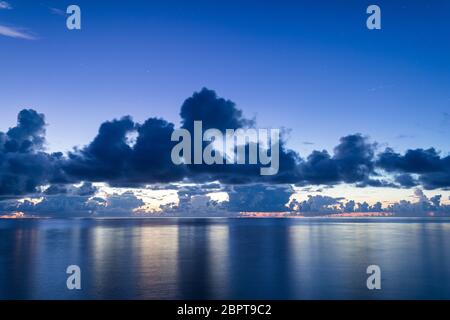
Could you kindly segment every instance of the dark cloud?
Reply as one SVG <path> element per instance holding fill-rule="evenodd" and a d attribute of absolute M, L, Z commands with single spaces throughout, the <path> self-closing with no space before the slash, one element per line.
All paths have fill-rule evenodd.
<path fill-rule="evenodd" d="M 109 195 L 107 198 L 93 197 L 83 194 L 89 186 L 85 185 L 63 193 L 50 195 L 50 194 L 43 195 L 38 201 L 33 201 L 29 199 L 25 199 L 21 201 L 14 200 L 4 201 L 0 202 L 0 212 L 8 213 L 23 212 L 28 216 L 45 217 L 92 217 L 105 216 L 109 217 L 114 216 L 133 216 L 134 210 L 145 204 L 142 200 L 137 198 L 132 192 L 126 192 L 119 194 Z"/>
<path fill-rule="evenodd" d="M 444 170 L 446 171 L 428 173 L 426 174 L 422 174 L 419 178 L 420 183 L 421 183 L 424 188 L 430 190 L 440 188 L 444 189 L 448 189 L 450 186 L 450 167 L 449 167 Z"/>
<path fill-rule="evenodd" d="M 414 187 L 418 185 L 418 183 L 413 177 L 411 174 L 400 174 L 402 175 L 398 175 L 395 179 L 401 186 L 408 188 Z"/>
<path fill-rule="evenodd" d="M 147 183 L 176 181 L 182 179 L 184 168 L 173 164 L 170 157 L 171 151 L 174 144 L 171 140 L 171 135 L 174 129 L 174 125 L 161 119 L 151 118 L 141 125 L 134 123 L 129 116 L 124 118 L 103 123 L 96 138 L 87 146 L 83 149 L 70 152 L 64 166 L 65 171 L 75 180 L 85 180 L 99 182 L 107 182 L 114 186 L 124 186 L 139 187 Z M 134 145 L 130 145 L 127 136 L 134 131 L 138 134 Z"/>
<path fill-rule="evenodd" d="M 362 186 L 370 185 L 381 186 L 384 182 L 370 179 L 371 175 L 375 174 L 374 169 L 374 156 L 376 144 L 368 142 L 368 139 L 360 134 L 355 134 L 342 137 L 339 144 L 335 147 L 333 157 L 326 150 L 320 151 L 314 151 L 299 165 L 299 175 L 301 180 L 301 184 L 323 184 L 330 185 L 340 183 L 358 183 Z"/>
<path fill-rule="evenodd" d="M 222 188 L 221 184 L 220 184 L 216 182 L 208 182 L 210 183 L 206 183 L 202 184 L 198 183 L 194 185 L 184 185 L 180 186 L 179 184 L 171 183 L 159 183 L 150 185 L 146 187 L 146 189 L 153 190 L 177 190 L 181 188 L 185 189 L 192 190 L 206 191 L 221 190 Z"/>
<path fill-rule="evenodd" d="M 358 182 L 367 180 L 372 173 L 373 175 L 374 165 L 373 163 L 375 144 L 369 143 L 367 138 L 359 134 L 355 134 L 353 135 L 349 135 L 340 139 L 340 143 L 334 150 L 334 156 L 333 158 L 336 162 L 339 169 L 339 174 L 343 182 L 350 183 Z"/>
<path fill-rule="evenodd" d="M 208 194 L 212 190 L 204 189 L 197 187 L 186 186 L 179 188 L 177 194 L 180 202 L 176 205 L 170 204 L 167 206 L 162 208 L 165 214 L 171 214 L 189 216 L 224 216 L 229 214 L 227 207 L 227 203 L 219 202 L 212 199 Z"/>
<path fill-rule="evenodd" d="M 375 153 L 377 145 L 361 134 L 354 134 L 342 137 L 332 152 L 315 150 L 303 160 L 296 151 L 287 148 L 283 136 L 280 142 L 280 157 L 279 172 L 272 176 L 260 176 L 261 165 L 205 165 L 174 165 L 170 157 L 172 148 L 177 142 L 171 142 L 171 136 L 175 129 L 174 124 L 158 118 L 150 118 L 143 123 L 135 123 L 130 116 L 105 122 L 100 126 L 97 136 L 85 147 L 74 149 L 66 155 L 59 153 L 50 154 L 45 151 L 45 117 L 33 110 L 23 110 L 19 113 L 17 125 L 4 133 L 0 131 L 0 196 L 20 195 L 39 192 L 39 186 L 52 185 L 43 192 L 48 195 L 71 193 L 67 185 L 82 182 L 105 182 L 112 186 L 123 187 L 142 187 L 148 184 L 183 182 L 206 183 L 216 181 L 222 184 L 236 185 L 251 184 L 295 184 L 300 186 L 317 185 L 331 186 L 342 183 L 354 184 L 359 187 L 409 187 L 420 186 L 426 189 L 450 188 L 450 156 L 441 156 L 434 148 L 409 150 L 402 155 L 388 148 L 379 155 Z M 202 120 L 203 129 L 216 128 L 221 130 L 253 127 L 256 121 L 244 117 L 242 112 L 232 101 L 219 97 L 214 91 L 204 88 L 184 101 L 180 113 L 182 127 L 192 132 L 194 120 Z M 380 175 L 379 169 L 392 175 L 393 182 Z M 93 193 L 91 189 L 86 185 L 86 194 Z M 246 148 L 252 147 L 252 142 L 248 142 Z M 133 141 L 129 140 L 132 135 L 136 137 Z"/>
<path fill-rule="evenodd" d="M 285 143 L 282 138 L 279 145 L 280 152 L 279 159 L 279 170 L 277 175 L 262 177 L 260 174 L 261 164 L 232 164 L 222 165 L 216 164 L 208 165 L 204 164 L 200 165 L 187 165 L 188 172 L 186 172 L 187 178 L 193 181 L 202 182 L 215 180 L 228 184 L 245 184 L 257 182 L 286 183 L 293 183 L 298 181 L 298 175 L 297 166 L 300 159 L 297 153 L 285 147 Z M 204 88 L 199 92 L 195 92 L 190 98 L 186 99 L 181 108 L 182 128 L 186 129 L 193 135 L 194 121 L 202 121 L 202 129 L 205 130 L 213 128 L 217 129 L 224 133 L 226 129 L 234 129 L 249 128 L 255 126 L 255 120 L 251 119 L 245 118 L 241 110 L 237 109 L 235 103 L 218 96 L 215 91 Z M 249 141 L 245 147 L 247 152 L 253 143 Z M 222 155 L 223 162 L 225 163 L 226 156 Z M 208 143 L 204 141 L 203 146 L 205 147 Z"/>
<path fill-rule="evenodd" d="M 77 195 L 84 196 L 91 196 L 95 194 L 98 190 L 98 188 L 94 186 L 91 182 L 84 182 L 80 187 L 76 188 L 74 193 Z"/>
<path fill-rule="evenodd" d="M 382 203 L 380 202 L 376 202 L 370 209 L 371 211 L 376 212 L 381 212 L 382 210 Z"/>
<path fill-rule="evenodd" d="M 189 171 L 188 178 L 193 181 L 199 182 L 214 181 L 218 181 L 225 184 L 238 184 L 261 183 L 282 184 L 299 182 L 300 174 L 298 170 L 298 166 L 301 160 L 297 153 L 286 148 L 281 142 L 279 156 L 279 170 L 277 174 L 268 176 L 261 176 L 260 171 L 263 166 L 260 164 L 236 164 L 219 165 L 215 164 L 211 165 L 188 165 Z"/>
<path fill-rule="evenodd" d="M 356 186 L 362 188 L 369 186 L 372 187 L 384 187 L 395 188 L 399 188 L 399 185 L 382 179 L 378 179 L 366 178 L 366 179 L 360 182 L 356 183 Z"/>
<path fill-rule="evenodd" d="M 49 154 L 44 152 L 45 138 L 45 119 L 43 114 L 40 114 L 33 110 L 22 110 L 18 116 L 17 125 L 9 129 L 6 133 L 0 132 L 0 195 L 18 195 L 32 193 L 36 192 L 38 187 L 53 181 L 60 180 L 64 180 L 63 175 L 59 169 L 59 161 L 62 157 L 62 153 Z"/>
<path fill-rule="evenodd" d="M 133 210 L 145 204 L 144 203 L 143 200 L 137 198 L 130 190 L 126 192 L 121 194 L 114 194 L 110 196 L 106 199 L 106 203 L 102 206 L 97 206 L 94 212 L 96 216 L 128 216 L 132 215 Z"/>
<path fill-rule="evenodd" d="M 354 212 L 356 204 L 354 200 L 351 200 L 349 201 L 343 205 L 343 211 L 346 212 Z"/>
<path fill-rule="evenodd" d="M 181 107 L 180 116 L 182 120 L 182 128 L 186 129 L 193 133 L 194 121 L 202 121 L 203 130 L 214 128 L 225 132 L 226 129 L 236 129 L 246 127 L 254 126 L 254 120 L 244 118 L 241 110 L 237 109 L 234 102 L 218 97 L 215 91 L 204 88 L 200 92 L 196 92 L 189 98 L 185 100 Z"/>
<path fill-rule="evenodd" d="M 268 212 L 275 211 L 286 211 L 289 209 L 285 206 L 289 201 L 289 199 L 293 192 L 293 189 L 289 186 L 279 186 L 258 184 L 256 185 L 234 186 L 229 188 L 229 197 L 228 210 L 237 212 L 244 211 L 264 211 Z"/>
<path fill-rule="evenodd" d="M 381 202 L 378 202 L 373 205 L 369 205 L 367 202 L 357 203 L 353 200 L 348 200 L 343 197 L 333 197 L 321 195 L 308 195 L 308 199 L 300 202 L 296 200 L 291 201 L 289 205 L 292 211 L 307 215 L 313 215 L 336 214 L 360 212 L 381 212 L 383 211 Z"/>
<path fill-rule="evenodd" d="M 345 198 L 338 198 L 320 195 L 309 195 L 307 200 L 299 202 L 297 200 L 291 201 L 290 206 L 292 210 L 306 214 L 323 214 L 336 213 L 340 212 L 339 207 L 340 209 L 341 201 Z"/>
<path fill-rule="evenodd" d="M 377 163 L 379 167 L 389 172 L 422 173 L 436 172 L 442 170 L 444 163 L 439 154 L 434 148 L 424 150 L 424 149 L 407 150 L 405 154 L 403 155 L 396 153 L 388 147 L 384 152 L 380 154 Z M 446 161 L 450 161 L 449 157 Z"/>
<path fill-rule="evenodd" d="M 24 109 L 18 114 L 17 125 L 14 127 L 9 129 L 5 137 L 3 148 L 5 152 L 17 152 L 24 153 L 41 150 L 43 147 L 45 140 L 45 118 L 43 114 L 39 114 L 35 111 L 30 109 Z"/>
<path fill-rule="evenodd" d="M 58 195 L 63 194 L 83 196 L 91 196 L 95 194 L 98 190 L 98 188 L 94 186 L 91 182 L 84 182 L 78 187 L 73 185 L 61 184 L 53 184 L 44 190 L 43 195 Z"/>
<path fill-rule="evenodd" d="M 129 116 L 124 118 L 103 123 L 100 127 L 98 134 L 90 144 L 81 150 L 75 150 L 68 154 L 69 159 L 64 166 L 65 171 L 76 179 L 94 181 L 113 181 L 122 179 L 132 154 L 132 149 L 127 143 L 127 134 L 135 129 L 135 124 Z"/>
<path fill-rule="evenodd" d="M 176 181 L 183 178 L 185 168 L 173 164 L 171 158 L 171 150 L 176 143 L 171 141 L 171 136 L 174 129 L 174 125 L 162 119 L 150 118 L 144 124 L 139 126 L 137 139 L 133 149 L 130 166 L 133 172 L 128 180 L 136 181 L 145 183 L 164 182 Z"/>
<path fill-rule="evenodd" d="M 305 162 L 302 163 L 300 167 L 300 171 L 302 179 L 306 184 L 332 184 L 340 182 L 340 178 L 339 171 L 336 161 L 334 161 L 326 150 L 321 151 L 313 151 L 308 157 Z"/>
<path fill-rule="evenodd" d="M 68 186 L 64 185 L 55 184 L 50 186 L 43 192 L 45 196 L 46 195 L 52 195 L 65 194 L 68 192 L 67 187 Z"/>
<path fill-rule="evenodd" d="M 0 201 L 0 212 L 13 214 L 16 212 L 24 212 L 27 216 L 46 217 L 87 217 L 92 216 L 93 210 L 97 207 L 101 207 L 97 204 L 89 201 L 87 197 L 77 196 L 61 193 L 62 194 L 50 195 L 45 195 L 40 198 L 18 200 Z"/>
<path fill-rule="evenodd" d="M 434 148 L 407 150 L 404 155 L 395 152 L 389 148 L 380 154 L 376 165 L 388 172 L 395 173 L 403 173 L 404 175 L 400 176 L 400 185 L 408 187 L 417 182 L 413 181 L 408 181 L 407 174 L 419 174 L 418 181 L 424 188 L 428 189 L 445 188 L 450 186 L 450 156 L 442 157 Z"/>
<path fill-rule="evenodd" d="M 237 109 L 235 103 L 217 96 L 215 91 L 204 88 L 200 91 L 195 93 L 182 104 L 180 113 L 182 128 L 188 130 L 194 137 L 194 121 L 202 121 L 202 127 L 203 131 L 210 129 L 217 129 L 224 133 L 228 129 L 238 129 L 252 126 L 255 123 L 251 120 L 244 118 L 241 110 Z M 225 183 L 237 184 L 242 183 L 249 183 L 259 175 L 259 165 L 244 165 L 230 164 L 226 165 L 214 164 L 210 165 L 202 164 L 192 164 L 186 166 L 189 172 L 188 174 L 190 179 L 197 182 L 218 181 Z M 226 160 L 226 155 L 221 155 L 224 164 Z M 203 142 L 203 148 L 210 143 Z M 192 144 L 192 155 L 194 146 Z"/>

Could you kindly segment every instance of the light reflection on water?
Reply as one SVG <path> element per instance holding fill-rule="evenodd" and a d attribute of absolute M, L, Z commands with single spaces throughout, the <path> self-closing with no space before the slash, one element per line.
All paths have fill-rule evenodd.
<path fill-rule="evenodd" d="M 166 218 L 166 219 L 0 220 L 0 298 L 5 299 L 313 299 L 389 299 L 400 298 L 450 299 L 450 218 L 418 219 L 375 218 L 371 219 L 206 219 Z M 66 289 L 66 267 L 72 264 L 80 265 L 82 272 L 82 291 L 70 291 Z M 369 291 L 366 287 L 366 267 L 372 264 L 380 265 L 382 272 L 382 291 Z"/>

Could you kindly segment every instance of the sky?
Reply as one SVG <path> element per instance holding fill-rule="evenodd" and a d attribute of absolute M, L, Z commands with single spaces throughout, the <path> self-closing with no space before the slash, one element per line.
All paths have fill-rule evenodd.
<path fill-rule="evenodd" d="M 389 147 L 401 154 L 409 150 L 435 148 L 442 160 L 449 155 L 448 138 L 450 130 L 450 27 L 448 21 L 450 6 L 448 1 L 333 1 L 128 1 L 124 3 L 109 1 L 0 1 L 0 131 L 5 132 L 15 125 L 19 111 L 28 107 L 46 116 L 45 152 L 68 151 L 90 145 L 103 122 L 130 115 L 135 123 L 142 123 L 151 117 L 163 118 L 178 127 L 182 126 L 180 109 L 186 99 L 205 87 L 216 92 L 219 97 L 232 100 L 247 119 L 255 118 L 258 127 L 286 128 L 288 133 L 286 146 L 305 158 L 315 150 L 327 150 L 331 155 L 342 137 L 359 133 L 376 145 L 376 154 Z M 414 195 L 410 188 L 354 188 L 351 184 L 359 181 L 348 179 L 332 187 L 327 186 L 327 194 L 366 201 L 398 201 Z M 382 30 L 368 30 L 366 26 L 366 7 L 376 3 L 381 9 Z M 81 30 L 67 30 L 65 9 L 71 4 L 77 4 L 81 9 Z M 447 190 L 437 190 L 445 202 L 449 195 Z M 417 175 L 417 170 L 406 170 L 404 165 L 401 173 Z M 399 172 L 384 163 L 383 169 Z"/>

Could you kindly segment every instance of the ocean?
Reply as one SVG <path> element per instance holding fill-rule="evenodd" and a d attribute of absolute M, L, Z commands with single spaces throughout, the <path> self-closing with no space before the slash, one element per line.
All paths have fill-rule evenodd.
<path fill-rule="evenodd" d="M 121 219 L 0 219 L 0 299 L 450 299 L 450 218 L 394 218 L 155 218 Z M 381 272 L 381 289 L 369 290 L 366 283 L 369 276 L 366 271 L 369 265 L 378 265 Z M 67 266 L 75 265 L 80 268 L 80 290 L 67 288 Z"/>

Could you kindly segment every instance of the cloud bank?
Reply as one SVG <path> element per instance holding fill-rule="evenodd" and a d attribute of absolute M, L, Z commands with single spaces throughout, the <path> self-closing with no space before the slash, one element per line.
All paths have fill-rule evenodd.
<path fill-rule="evenodd" d="M 129 116 L 104 122 L 100 126 L 97 134 L 89 144 L 66 153 L 49 153 L 45 151 L 45 116 L 31 109 L 25 109 L 19 113 L 16 125 L 5 132 L 0 132 L 0 197 L 9 197 L 41 194 L 45 199 L 34 209 L 52 208 L 51 203 L 67 204 L 66 209 L 100 212 L 102 208 L 112 206 L 92 197 L 96 190 L 91 183 L 105 183 L 114 187 L 144 187 L 148 185 L 175 183 L 203 183 L 218 182 L 229 194 L 227 210 L 270 211 L 283 211 L 293 191 L 285 185 L 305 186 L 349 184 L 359 187 L 423 188 L 430 190 L 450 188 L 450 156 L 444 155 L 433 148 L 408 150 L 402 154 L 388 148 L 379 153 L 377 144 L 358 132 L 341 138 L 331 154 L 326 150 L 314 150 L 304 159 L 297 152 L 286 147 L 285 138 L 280 145 L 280 168 L 278 174 L 271 176 L 260 176 L 259 165 L 174 165 L 171 160 L 171 150 L 176 143 L 170 140 L 176 125 L 160 118 L 150 118 L 142 123 L 137 123 Z M 204 130 L 214 128 L 221 130 L 256 127 L 256 121 L 245 117 L 232 101 L 219 97 L 215 91 L 204 88 L 184 101 L 180 109 L 181 127 L 193 133 L 193 121 L 202 121 Z M 338 199 L 322 196 L 291 204 L 290 210 L 301 207 L 303 211 L 318 212 L 351 211 L 377 210 L 381 208 L 354 204 L 348 201 L 344 204 Z M 182 205 L 190 204 L 193 197 L 199 202 L 203 201 L 216 210 L 220 209 L 217 203 L 211 202 L 205 194 L 180 193 Z M 132 205 L 143 204 L 128 193 L 128 206 L 116 209 L 117 213 L 130 209 Z M 391 210 L 410 210 L 408 203 L 400 203 Z M 72 185 L 83 182 L 81 189 L 75 192 Z M 429 210 L 440 207 L 432 199 Z M 278 190 L 274 194 L 270 188 Z"/>
<path fill-rule="evenodd" d="M 45 116 L 30 109 L 19 112 L 17 125 L 9 129 L 6 133 L 0 132 L 0 195 L 17 195 L 36 192 L 38 186 L 54 183 L 104 182 L 114 186 L 142 186 L 148 184 L 188 181 L 195 182 L 218 181 L 225 184 L 247 184 L 252 183 L 314 185 L 354 184 L 359 187 L 373 186 L 378 187 L 408 188 L 420 186 L 426 189 L 450 188 L 450 156 L 443 156 L 433 148 L 408 150 L 402 155 L 389 148 L 377 154 L 377 143 L 358 133 L 341 137 L 332 154 L 325 150 L 315 150 L 303 160 L 296 151 L 286 148 L 284 140 L 281 144 L 280 165 L 279 173 L 273 176 L 260 176 L 259 165 L 173 165 L 170 156 L 171 150 L 176 143 L 170 140 L 175 128 L 174 124 L 159 118 L 150 118 L 143 123 L 135 123 L 130 116 L 105 122 L 100 126 L 97 136 L 85 147 L 75 148 L 67 154 L 57 153 L 50 154 L 45 152 Z M 193 121 L 201 120 L 205 129 L 214 128 L 224 131 L 229 128 L 235 129 L 255 126 L 255 120 L 244 118 L 241 110 L 237 109 L 234 103 L 219 97 L 213 90 L 203 89 L 184 101 L 180 112 L 182 127 L 193 132 Z M 135 134 L 135 141 L 130 141 L 130 134 Z"/>
<path fill-rule="evenodd" d="M 397 216 L 447 216 L 450 212 L 450 205 L 441 204 L 442 195 L 438 195 L 428 198 L 421 189 L 414 189 L 414 195 L 415 201 L 403 200 L 391 204 L 383 208 L 381 201 L 371 205 L 366 202 L 357 202 L 343 198 L 331 197 L 323 195 L 309 195 L 307 200 L 301 201 L 291 200 L 288 205 L 293 214 L 300 214 L 312 216 L 316 215 L 354 213 L 388 213 Z"/>

